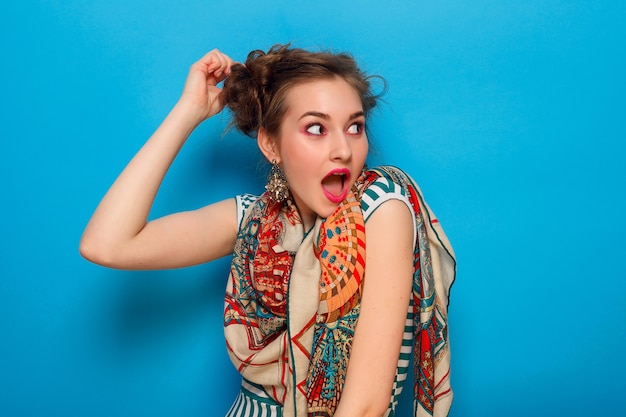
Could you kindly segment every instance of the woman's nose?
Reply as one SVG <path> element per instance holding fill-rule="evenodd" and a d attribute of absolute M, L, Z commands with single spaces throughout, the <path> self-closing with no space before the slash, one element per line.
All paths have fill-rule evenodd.
<path fill-rule="evenodd" d="M 352 155 L 352 150 L 348 138 L 343 134 L 336 134 L 332 139 L 332 146 L 331 150 L 330 155 L 331 160 L 349 160 Z"/>

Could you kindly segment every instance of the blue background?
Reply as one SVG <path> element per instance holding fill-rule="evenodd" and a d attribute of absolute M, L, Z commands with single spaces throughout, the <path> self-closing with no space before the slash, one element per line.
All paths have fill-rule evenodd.
<path fill-rule="evenodd" d="M 189 65 L 215 46 L 241 61 L 248 51 L 291 40 L 296 46 L 351 51 L 367 71 L 385 76 L 389 90 L 370 124 L 377 149 L 371 163 L 382 161 L 403 167 L 417 179 L 456 248 L 459 266 L 450 309 L 455 398 L 451 416 L 626 416 L 623 376 L 626 372 L 626 272 L 623 259 L 625 233 L 626 47 L 626 1 L 421 1 L 359 2 L 319 0 L 311 3 L 247 1 L 30 0 L 5 4 L 0 15 L 0 201 L 0 416 L 223 416 L 238 389 L 238 378 L 225 353 L 221 327 L 222 297 L 229 260 L 176 271 L 132 272 L 108 270 L 88 263 L 78 255 L 78 241 L 91 213 L 114 178 L 161 121 L 179 96 Z M 232 132 L 224 134 L 227 116 L 218 116 L 197 129 L 166 178 L 153 211 L 153 216 L 196 207 L 245 191 L 258 192 L 263 184 L 255 142 Z M 407 398 L 401 416 L 410 415 Z"/>

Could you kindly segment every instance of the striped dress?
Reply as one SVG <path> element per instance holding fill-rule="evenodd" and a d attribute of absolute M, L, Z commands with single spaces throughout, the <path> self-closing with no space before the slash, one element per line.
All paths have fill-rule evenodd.
<path fill-rule="evenodd" d="M 263 387 L 248 381 L 244 378 L 242 382 L 241 391 L 225 417 L 283 417 L 282 406 L 266 393 Z M 363 212 L 363 217 L 366 223 L 369 218 L 382 203 L 389 200 L 399 200 L 405 203 L 415 218 L 413 209 L 403 189 L 386 177 L 381 177 L 370 185 L 363 195 L 361 205 Z M 413 303 L 412 299 L 408 309 L 402 345 L 393 385 L 388 409 L 384 416 L 389 417 L 395 416 L 395 410 L 405 382 L 407 378 L 413 343 Z M 246 210 L 255 202 L 258 197 L 250 194 L 236 196 L 239 226 L 242 224 Z M 414 227 L 414 242 L 416 242 L 416 233 Z"/>

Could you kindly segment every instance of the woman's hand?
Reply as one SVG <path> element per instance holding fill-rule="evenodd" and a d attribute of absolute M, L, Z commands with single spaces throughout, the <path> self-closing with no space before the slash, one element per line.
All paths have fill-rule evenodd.
<path fill-rule="evenodd" d="M 184 88 L 183 92 L 179 101 L 189 104 L 199 110 L 201 119 L 204 120 L 220 112 L 223 108 L 223 104 L 220 99 L 221 90 L 217 85 L 229 75 L 234 61 L 229 57 L 217 49 L 214 49 L 191 66 Z"/>

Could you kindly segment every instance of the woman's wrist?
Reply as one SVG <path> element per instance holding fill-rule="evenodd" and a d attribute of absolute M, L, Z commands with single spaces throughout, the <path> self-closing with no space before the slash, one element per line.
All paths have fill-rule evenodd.
<path fill-rule="evenodd" d="M 181 122 L 190 126 L 192 130 L 208 118 L 206 106 L 199 105 L 191 101 L 181 97 L 170 112 L 170 115 L 180 119 Z"/>

